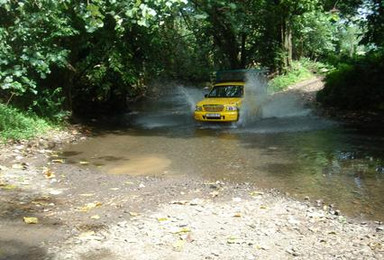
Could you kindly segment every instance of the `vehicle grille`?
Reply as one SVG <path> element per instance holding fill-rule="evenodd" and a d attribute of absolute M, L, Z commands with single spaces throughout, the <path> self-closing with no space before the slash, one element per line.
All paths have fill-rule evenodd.
<path fill-rule="evenodd" d="M 204 111 L 211 112 L 219 112 L 223 111 L 224 107 L 223 105 L 203 105 Z"/>

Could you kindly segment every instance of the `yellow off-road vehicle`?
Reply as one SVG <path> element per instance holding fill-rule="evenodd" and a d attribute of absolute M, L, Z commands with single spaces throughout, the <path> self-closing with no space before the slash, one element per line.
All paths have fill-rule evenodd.
<path fill-rule="evenodd" d="M 209 93 L 210 94 L 205 95 L 205 98 L 196 104 L 194 115 L 194 119 L 198 121 L 225 122 L 231 122 L 238 121 L 240 117 L 240 109 L 245 93 L 245 77 L 248 70 L 233 70 L 229 71 L 221 71 L 216 73 L 216 81 Z"/>
<path fill-rule="evenodd" d="M 226 122 L 237 121 L 239 118 L 239 110 L 242 100 L 244 93 L 244 82 L 224 82 L 222 83 L 216 83 L 211 90 L 205 97 L 203 100 L 197 103 L 194 114 L 194 118 L 199 121 L 221 121 Z"/>

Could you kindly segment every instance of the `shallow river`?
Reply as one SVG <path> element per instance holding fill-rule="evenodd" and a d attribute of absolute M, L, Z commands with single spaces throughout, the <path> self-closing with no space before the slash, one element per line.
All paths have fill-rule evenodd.
<path fill-rule="evenodd" d="M 152 175 L 171 176 L 185 175 L 203 177 L 210 180 L 224 180 L 224 182 L 245 182 L 254 183 L 263 188 L 274 188 L 303 200 L 307 195 L 312 200 L 320 199 L 333 204 L 344 213 L 354 216 L 384 221 L 384 136 L 383 126 L 349 126 L 316 117 L 309 110 L 302 107 L 292 95 L 279 96 L 264 107 L 264 118 L 249 122 L 245 126 L 214 124 L 197 125 L 191 117 L 195 102 L 203 96 L 202 91 L 196 89 L 183 87 L 175 87 L 155 101 L 148 101 L 131 112 L 117 118 L 107 120 L 108 127 L 100 127 L 97 135 L 82 143 L 66 147 L 63 152 L 63 157 L 70 163 L 90 162 L 85 167 L 95 167 L 110 174 Z"/>

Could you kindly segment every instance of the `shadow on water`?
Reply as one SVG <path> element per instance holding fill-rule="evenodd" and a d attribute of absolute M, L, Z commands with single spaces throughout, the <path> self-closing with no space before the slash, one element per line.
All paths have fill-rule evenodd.
<path fill-rule="evenodd" d="M 85 159 L 93 163 L 98 163 L 101 170 L 117 169 L 118 173 L 137 174 L 141 167 L 146 168 L 145 174 L 163 175 L 167 174 L 199 176 L 214 180 L 221 179 L 237 182 L 251 182 L 265 188 L 275 188 L 301 198 L 308 196 L 313 199 L 321 199 L 333 203 L 344 212 L 354 215 L 384 220 L 384 213 L 382 209 L 384 205 L 384 130 L 382 125 L 360 126 L 350 126 L 324 119 L 313 115 L 290 97 L 284 102 L 284 97 L 280 95 L 277 101 L 272 98 L 266 106 L 265 116 L 252 121 L 242 127 L 236 124 L 197 124 L 192 117 L 194 104 L 203 97 L 203 92 L 197 89 L 179 86 L 168 90 L 155 102 L 146 102 L 138 106 L 130 113 L 99 123 L 94 136 L 85 142 L 67 147 L 63 155 L 74 162 Z M 155 164 L 160 166 L 149 168 L 145 164 Z"/>

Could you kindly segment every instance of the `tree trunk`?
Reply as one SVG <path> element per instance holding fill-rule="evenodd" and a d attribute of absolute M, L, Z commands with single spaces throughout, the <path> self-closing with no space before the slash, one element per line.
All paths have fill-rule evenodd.
<path fill-rule="evenodd" d="M 287 71 L 292 65 L 292 30 L 288 20 L 286 20 L 282 23 L 281 28 L 281 39 L 283 54 L 283 71 Z"/>
<path fill-rule="evenodd" d="M 247 57 L 246 48 L 246 43 L 247 35 L 244 33 L 242 33 L 241 38 L 241 46 L 240 61 L 241 65 L 240 63 L 241 68 L 245 68 L 246 64 Z"/>

